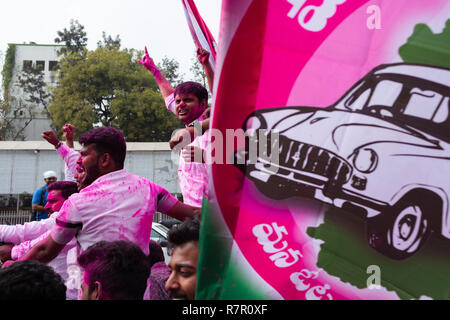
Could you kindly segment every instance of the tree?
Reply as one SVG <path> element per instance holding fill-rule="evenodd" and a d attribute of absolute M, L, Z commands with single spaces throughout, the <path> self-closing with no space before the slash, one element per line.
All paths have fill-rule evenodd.
<path fill-rule="evenodd" d="M 118 34 L 114 40 L 109 34 L 108 37 L 104 31 L 102 34 L 103 41 L 99 41 L 97 44 L 98 47 L 106 49 L 115 49 L 120 50 L 121 44 L 121 40 Z"/>
<path fill-rule="evenodd" d="M 49 119 L 50 117 L 50 113 L 48 109 L 49 105 L 49 100 L 51 96 L 46 87 L 46 83 L 44 80 L 44 71 L 40 68 L 32 66 L 24 69 L 18 77 L 18 85 L 23 91 L 26 95 L 25 101 L 31 104 L 36 105 L 41 105 L 44 109 L 43 111 Z"/>
<path fill-rule="evenodd" d="M 86 52 L 86 58 L 81 60 L 76 64 L 71 63 L 70 57 L 63 57 L 60 62 L 60 75 L 59 82 L 53 93 L 54 100 L 49 108 L 52 116 L 53 121 L 57 128 L 61 128 L 65 123 L 70 122 L 78 128 L 77 132 L 83 132 L 100 125 L 109 126 L 115 126 L 121 129 L 128 141 L 168 141 L 173 130 L 180 126 L 178 120 L 165 108 L 163 99 L 158 92 L 156 82 L 137 61 L 137 57 L 143 54 L 132 50 L 120 50 L 116 47 L 100 46 L 94 51 Z"/>
<path fill-rule="evenodd" d="M 158 69 L 160 70 L 166 79 L 170 82 L 173 87 L 175 87 L 180 83 L 182 82 L 181 76 L 179 73 L 179 64 L 176 60 L 165 57 L 162 60 L 162 62 L 157 64 Z"/>
<path fill-rule="evenodd" d="M 190 70 L 194 76 L 193 82 L 194 81 L 201 83 L 206 89 L 207 87 L 207 80 L 205 72 L 203 67 L 199 61 L 197 57 L 197 55 L 195 55 L 195 57 L 191 59 L 192 63 L 192 65 L 190 68 Z"/>
<path fill-rule="evenodd" d="M 4 99 L 2 102 L 2 116 L 3 120 L 0 126 L 0 135 L 2 139 L 21 140 L 25 140 L 24 132 L 27 127 L 37 117 L 39 106 L 43 107 L 42 111 L 46 116 L 50 118 L 50 114 L 48 108 L 50 95 L 46 89 L 46 84 L 44 80 L 44 74 L 43 70 L 33 66 L 23 69 L 18 78 L 17 89 L 16 94 L 11 94 L 9 89 L 4 95 Z"/>
<path fill-rule="evenodd" d="M 53 40 L 57 43 L 63 43 L 66 47 L 61 48 L 58 53 L 62 55 L 77 53 L 81 53 L 86 50 L 87 42 L 88 38 L 86 33 L 84 30 L 84 26 L 79 23 L 78 20 L 70 20 L 70 28 L 68 31 L 65 27 L 63 31 L 57 31 L 58 37 Z"/>

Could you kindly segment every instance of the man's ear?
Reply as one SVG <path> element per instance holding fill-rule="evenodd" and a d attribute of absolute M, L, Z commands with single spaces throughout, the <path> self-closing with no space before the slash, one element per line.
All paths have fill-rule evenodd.
<path fill-rule="evenodd" d="M 103 292 L 101 283 L 99 281 L 95 281 L 93 290 L 91 292 L 91 300 L 103 300 Z"/>
<path fill-rule="evenodd" d="M 106 168 L 110 166 L 112 164 L 114 164 L 114 160 L 113 159 L 109 153 L 105 153 L 101 155 L 99 161 L 100 159 L 99 163 L 102 168 Z"/>
<path fill-rule="evenodd" d="M 200 103 L 201 106 L 205 107 L 205 109 L 208 108 L 208 99 L 202 99 Z"/>

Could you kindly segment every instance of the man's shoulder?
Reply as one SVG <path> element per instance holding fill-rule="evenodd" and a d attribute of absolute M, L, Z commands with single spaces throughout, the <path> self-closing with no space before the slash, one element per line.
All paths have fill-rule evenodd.
<path fill-rule="evenodd" d="M 146 183 L 153 183 L 152 181 L 147 178 L 131 173 L 127 171 L 125 173 L 127 178 L 129 178 L 131 180 L 140 181 Z"/>
<path fill-rule="evenodd" d="M 45 186 L 42 186 L 38 188 L 34 191 L 34 194 L 38 194 L 42 193 L 43 189 L 46 190 Z"/>

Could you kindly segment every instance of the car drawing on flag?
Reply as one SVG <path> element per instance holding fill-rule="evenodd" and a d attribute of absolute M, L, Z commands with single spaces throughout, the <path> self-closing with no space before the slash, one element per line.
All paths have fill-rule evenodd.
<path fill-rule="evenodd" d="M 449 206 L 450 186 L 450 69 L 424 65 L 399 63 L 401 64 L 380 65 L 355 84 L 346 94 L 333 105 L 327 108 L 305 107 L 286 107 L 257 110 L 248 117 L 244 125 L 247 136 L 246 151 L 237 152 L 245 164 L 241 168 L 262 194 L 273 199 L 283 199 L 295 196 L 314 198 L 338 208 L 362 214 L 367 220 L 367 235 L 370 246 L 388 257 L 395 259 L 404 259 L 414 254 L 423 244 L 432 231 L 450 240 L 450 210 Z M 252 159 L 249 148 L 250 143 L 256 143 L 257 156 Z M 268 149 L 263 151 L 257 140 L 268 139 Z"/>

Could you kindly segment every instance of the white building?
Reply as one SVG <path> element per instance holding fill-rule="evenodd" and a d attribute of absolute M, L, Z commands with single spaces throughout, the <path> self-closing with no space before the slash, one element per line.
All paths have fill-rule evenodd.
<path fill-rule="evenodd" d="M 25 68 L 31 66 L 41 69 L 44 73 L 44 80 L 48 86 L 55 86 L 57 79 L 57 71 L 59 58 L 57 52 L 61 49 L 62 45 L 16 44 L 12 44 L 14 47 L 14 64 L 11 82 L 9 88 L 9 95 L 18 99 L 15 103 L 19 103 L 20 99 L 24 100 L 26 96 L 20 87 L 18 87 L 19 81 L 19 76 Z M 24 141 L 40 140 L 40 134 L 45 130 L 50 129 L 51 121 L 44 110 L 43 105 L 34 105 L 33 110 L 34 115 L 33 119 L 26 127 L 23 132 Z M 21 128 L 30 118 L 28 112 L 22 110 L 16 111 L 15 118 L 18 119 L 13 121 L 15 128 Z M 14 107 L 8 117 L 13 117 Z M 6 137 L 10 139 L 14 139 L 14 137 Z"/>

